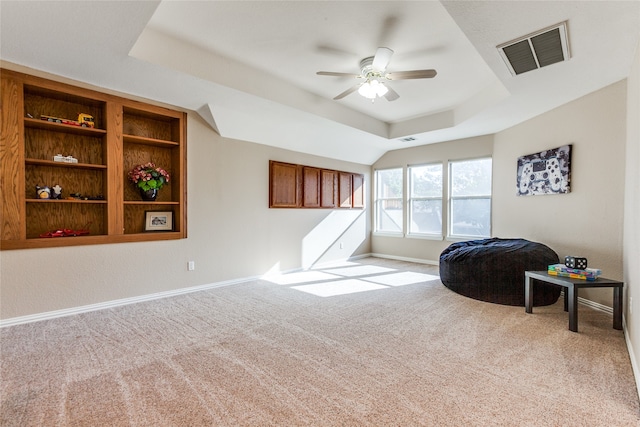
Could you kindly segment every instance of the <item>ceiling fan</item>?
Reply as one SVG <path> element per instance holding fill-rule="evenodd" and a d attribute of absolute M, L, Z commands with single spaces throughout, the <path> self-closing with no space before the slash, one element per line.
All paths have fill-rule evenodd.
<path fill-rule="evenodd" d="M 396 72 L 386 73 L 386 69 L 390 61 L 394 51 L 386 47 L 379 47 L 376 52 L 375 56 L 362 59 L 360 63 L 360 74 L 322 71 L 318 71 L 316 75 L 347 77 L 353 77 L 365 80 L 355 85 L 333 98 L 335 100 L 339 100 L 356 91 L 373 102 L 378 97 L 384 96 L 388 101 L 393 101 L 399 98 L 398 93 L 384 83 L 387 80 L 395 80 L 412 79 L 431 78 L 435 77 L 437 73 L 435 69 L 422 70 L 400 71 Z"/>

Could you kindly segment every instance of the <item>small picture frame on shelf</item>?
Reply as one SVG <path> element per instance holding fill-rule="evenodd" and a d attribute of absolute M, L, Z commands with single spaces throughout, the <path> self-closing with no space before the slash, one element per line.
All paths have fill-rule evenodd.
<path fill-rule="evenodd" d="M 145 211 L 145 231 L 173 231 L 173 211 Z"/>

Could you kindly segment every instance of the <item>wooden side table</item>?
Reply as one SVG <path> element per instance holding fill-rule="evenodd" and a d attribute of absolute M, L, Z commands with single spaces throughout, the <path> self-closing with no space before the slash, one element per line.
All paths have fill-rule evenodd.
<path fill-rule="evenodd" d="M 525 307 L 526 313 L 532 313 L 533 299 L 533 292 L 532 279 L 536 279 L 541 281 L 558 285 L 565 288 L 564 297 L 564 310 L 569 312 L 569 330 L 577 333 L 578 315 L 578 289 L 582 288 L 609 287 L 613 287 L 613 329 L 622 330 L 623 290 L 623 282 L 600 277 L 593 281 L 590 281 L 560 276 L 550 275 L 545 271 L 525 271 Z"/>

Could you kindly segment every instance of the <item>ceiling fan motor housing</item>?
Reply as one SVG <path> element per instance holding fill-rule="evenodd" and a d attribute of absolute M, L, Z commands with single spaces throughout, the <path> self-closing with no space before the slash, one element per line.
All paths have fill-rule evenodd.
<path fill-rule="evenodd" d="M 360 63 L 361 75 L 364 79 L 368 81 L 374 78 L 380 78 L 384 77 L 382 72 L 385 70 L 374 70 L 372 65 L 374 58 L 372 55 L 372 57 L 368 57 L 361 60 Z"/>

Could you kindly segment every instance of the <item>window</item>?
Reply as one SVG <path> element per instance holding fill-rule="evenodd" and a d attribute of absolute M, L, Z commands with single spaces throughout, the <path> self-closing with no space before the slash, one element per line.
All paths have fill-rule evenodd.
<path fill-rule="evenodd" d="M 375 221 L 375 232 L 403 234 L 403 168 L 396 168 L 394 169 L 379 170 L 375 172 L 375 190 L 376 197 L 374 209 Z"/>
<path fill-rule="evenodd" d="M 491 221 L 491 192 L 492 158 L 483 158 L 479 159 L 450 162 L 449 177 L 450 186 L 449 209 L 449 235 L 457 237 L 488 237 L 492 234 L 490 229 Z"/>
<path fill-rule="evenodd" d="M 408 224 L 408 232 L 412 235 L 418 235 L 440 237 L 442 236 L 442 214 L 443 182 L 442 163 L 435 164 L 415 166 L 409 167 L 408 175 L 409 181 L 408 209 L 409 213 Z"/>

